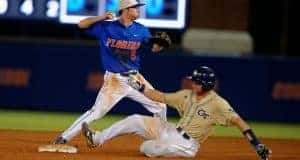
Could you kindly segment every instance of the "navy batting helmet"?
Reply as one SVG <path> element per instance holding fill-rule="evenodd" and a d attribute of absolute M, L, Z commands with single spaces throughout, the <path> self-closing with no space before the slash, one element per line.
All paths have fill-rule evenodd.
<path fill-rule="evenodd" d="M 197 84 L 202 85 L 203 89 L 207 91 L 208 91 L 214 88 L 216 84 L 216 76 L 214 71 L 209 67 L 205 66 L 201 66 L 200 68 L 194 70 L 191 76 L 190 75 L 190 79 L 196 83 Z"/>

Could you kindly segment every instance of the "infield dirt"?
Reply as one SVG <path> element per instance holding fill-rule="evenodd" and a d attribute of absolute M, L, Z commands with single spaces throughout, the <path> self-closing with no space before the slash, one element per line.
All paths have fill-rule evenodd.
<path fill-rule="evenodd" d="M 139 137 L 130 135 L 128 136 L 121 136 L 109 141 L 102 146 L 92 150 L 88 149 L 82 136 L 80 135 L 76 137 L 68 144 L 78 146 L 79 152 L 75 154 L 57 153 L 52 153 L 38 152 L 37 149 L 40 145 L 50 144 L 59 133 L 55 132 L 42 132 L 24 131 L 0 130 L 0 159 L 3 160 L 75 160 L 109 160 L 113 159 L 122 160 L 138 160 L 151 159 L 146 157 L 139 152 L 139 146 L 143 140 Z M 191 159 L 210 160 L 258 160 L 258 158 L 253 150 L 246 140 L 242 138 L 216 137 L 210 137 L 201 147 L 196 158 Z M 272 149 L 273 153 L 270 160 L 300 160 L 300 140 L 265 139 L 261 140 Z M 153 159 L 159 159 L 161 160 L 170 159 L 174 160 L 179 159 L 190 159 L 188 158 L 150 158 Z"/>

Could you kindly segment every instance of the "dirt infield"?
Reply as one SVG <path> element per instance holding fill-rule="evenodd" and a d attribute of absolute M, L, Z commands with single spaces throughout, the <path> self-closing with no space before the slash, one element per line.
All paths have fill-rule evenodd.
<path fill-rule="evenodd" d="M 75 154 L 53 153 L 41 153 L 37 152 L 38 146 L 51 143 L 58 133 L 52 132 L 40 132 L 20 131 L 0 130 L 0 159 L 3 160 L 77 160 L 109 160 L 113 159 L 124 160 L 126 159 L 135 160 L 151 159 L 146 157 L 145 157 L 138 151 L 139 145 L 142 141 L 142 139 L 136 136 L 122 136 L 108 142 L 101 147 L 94 150 L 88 150 L 82 137 L 78 135 L 70 144 L 79 147 L 79 153 Z M 201 147 L 200 151 L 195 159 L 208 160 L 258 160 L 250 145 L 242 138 L 230 138 L 210 137 Z M 286 140 L 264 139 L 262 140 L 272 149 L 273 153 L 272 160 L 300 160 L 300 140 Z M 152 158 L 155 159 L 185 159 L 183 158 Z"/>

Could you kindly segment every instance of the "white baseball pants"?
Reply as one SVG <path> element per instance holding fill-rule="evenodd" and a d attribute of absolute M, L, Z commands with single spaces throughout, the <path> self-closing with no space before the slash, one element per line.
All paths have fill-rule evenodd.
<path fill-rule="evenodd" d="M 140 151 L 147 156 L 152 157 L 158 157 L 162 156 L 167 157 L 194 157 L 196 154 L 200 145 L 194 138 L 186 139 L 177 131 L 175 125 L 172 124 L 154 117 L 146 116 L 135 114 L 128 117 L 122 120 L 117 122 L 110 127 L 106 129 L 101 132 L 97 131 L 93 139 L 96 144 L 101 145 L 106 141 L 114 137 L 126 134 L 136 134 L 146 139 L 140 146 Z"/>
<path fill-rule="evenodd" d="M 119 73 L 114 73 L 106 71 L 104 78 L 104 82 L 102 87 L 97 96 L 95 103 L 92 108 L 79 117 L 68 129 L 63 132 L 61 136 L 68 141 L 78 134 L 81 130 L 81 126 L 83 122 L 90 123 L 98 119 L 103 117 L 107 112 L 111 110 L 113 106 L 123 98 L 127 97 L 140 103 L 150 112 L 154 113 L 154 116 L 157 116 L 166 121 L 166 105 L 158 102 L 153 101 L 146 97 L 141 93 L 128 85 L 128 81 L 129 77 L 120 75 Z M 153 88 L 150 83 L 146 80 L 144 78 L 139 72 L 136 76 L 141 82 L 149 87 Z"/>

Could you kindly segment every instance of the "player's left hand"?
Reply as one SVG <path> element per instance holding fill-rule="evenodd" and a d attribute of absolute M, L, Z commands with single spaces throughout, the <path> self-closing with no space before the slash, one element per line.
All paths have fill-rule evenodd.
<path fill-rule="evenodd" d="M 272 153 L 270 149 L 269 149 L 263 144 L 258 144 L 255 148 L 256 152 L 259 156 L 261 159 L 262 160 L 268 160 L 268 157 L 269 159 L 271 153 Z"/>
<path fill-rule="evenodd" d="M 156 53 L 161 51 L 166 48 L 168 48 L 171 44 L 172 43 L 169 35 L 165 32 L 155 32 L 152 38 L 150 38 L 150 41 L 152 45 L 152 52 L 155 52 Z"/>

